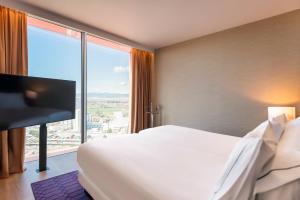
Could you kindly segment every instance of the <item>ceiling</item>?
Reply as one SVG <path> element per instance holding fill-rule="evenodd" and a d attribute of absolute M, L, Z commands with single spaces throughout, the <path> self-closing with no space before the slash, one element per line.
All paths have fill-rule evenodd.
<path fill-rule="evenodd" d="M 47 10 L 83 23 L 103 30 L 155 49 L 223 30 L 277 15 L 300 8 L 300 0 L 47 0 L 18 0 L 29 4 Z"/>

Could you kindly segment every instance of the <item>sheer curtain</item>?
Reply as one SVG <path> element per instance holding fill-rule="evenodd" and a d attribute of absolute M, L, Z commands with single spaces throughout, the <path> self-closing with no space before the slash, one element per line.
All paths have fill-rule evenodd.
<path fill-rule="evenodd" d="M 27 75 L 28 62 L 27 43 L 27 29 L 26 14 L 10 9 L 0 6 L 0 73 L 14 74 L 23 75 Z M 14 129 L 16 130 L 2 131 L 0 133 L 0 178 L 7 177 L 12 173 L 18 173 L 23 171 L 24 163 L 25 133 L 25 129 Z M 0 116 L 0 118 L 4 116 Z"/>
<path fill-rule="evenodd" d="M 130 102 L 131 100 L 130 115 L 130 133 L 138 133 L 139 131 L 150 127 L 150 121 L 151 117 L 149 113 L 151 104 L 151 89 L 152 69 L 153 65 L 154 57 L 153 53 L 133 48 L 131 52 L 131 95 Z"/>

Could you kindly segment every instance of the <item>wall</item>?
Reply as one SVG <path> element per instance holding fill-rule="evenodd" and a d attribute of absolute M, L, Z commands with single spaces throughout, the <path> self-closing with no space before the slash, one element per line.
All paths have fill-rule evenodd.
<path fill-rule="evenodd" d="M 242 136 L 261 122 L 267 118 L 267 107 L 273 105 L 292 105 L 297 107 L 298 114 L 300 111 L 300 9 L 292 12 L 210 35 L 156 50 L 156 100 L 162 107 L 162 123 L 179 125 L 232 135 Z"/>

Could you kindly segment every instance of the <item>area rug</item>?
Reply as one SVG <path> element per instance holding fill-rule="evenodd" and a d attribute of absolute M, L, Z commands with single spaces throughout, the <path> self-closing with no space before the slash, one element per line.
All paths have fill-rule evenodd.
<path fill-rule="evenodd" d="M 87 194 L 79 183 L 77 178 L 78 174 L 78 171 L 68 173 L 41 181 L 36 182 L 31 184 L 32 189 L 34 196 L 36 200 L 91 200 L 92 198 Z"/>

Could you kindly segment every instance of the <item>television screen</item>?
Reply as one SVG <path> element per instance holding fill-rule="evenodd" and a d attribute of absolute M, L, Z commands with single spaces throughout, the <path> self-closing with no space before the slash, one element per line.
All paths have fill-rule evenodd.
<path fill-rule="evenodd" d="M 6 129 L 24 127 L 41 124 L 71 119 L 75 118 L 75 98 L 76 82 L 72 81 L 35 77 L 0 74 L 0 129 Z"/>

